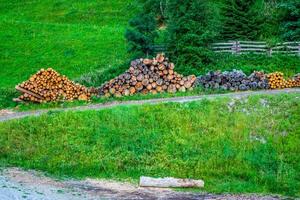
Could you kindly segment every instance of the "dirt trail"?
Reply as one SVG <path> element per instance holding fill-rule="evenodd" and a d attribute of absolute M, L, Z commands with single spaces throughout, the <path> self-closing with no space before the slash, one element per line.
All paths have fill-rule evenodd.
<path fill-rule="evenodd" d="M 39 172 L 35 171 L 26 171 L 16 168 L 8 168 L 0 172 L 0 200 L 22 200 L 26 199 L 35 200 L 95 200 L 105 199 L 122 200 L 128 199 L 132 200 L 136 199 L 155 200 L 155 199 L 166 200 L 170 199 L 175 200 L 211 200 L 216 199 L 221 200 L 225 199 L 242 200 L 276 200 L 281 198 L 277 196 L 241 195 L 232 195 L 228 194 L 224 195 L 216 195 L 204 193 L 178 192 L 169 189 L 147 188 L 141 188 L 136 185 L 129 183 L 104 180 L 89 179 L 83 180 L 55 180 L 46 176 Z"/>
<path fill-rule="evenodd" d="M 269 95 L 283 94 L 292 93 L 300 93 L 300 88 L 290 88 L 292 89 L 272 90 L 249 91 L 243 92 L 239 92 L 223 94 L 217 94 L 205 95 L 193 96 L 177 97 L 167 98 L 163 98 L 144 100 L 138 100 L 119 102 L 118 101 L 114 102 L 107 103 L 101 104 L 95 104 L 82 106 L 66 108 L 62 108 L 48 109 L 38 110 L 22 112 L 15 112 L 11 110 L 4 111 L 0 112 L 0 122 L 15 119 L 23 118 L 29 116 L 38 116 L 46 113 L 50 111 L 75 111 L 96 110 L 100 110 L 102 109 L 125 105 L 134 105 L 153 104 L 173 102 L 177 102 L 180 103 L 196 101 L 203 99 L 212 99 L 222 97 L 238 98 L 245 97 L 252 95 L 266 94 Z"/>

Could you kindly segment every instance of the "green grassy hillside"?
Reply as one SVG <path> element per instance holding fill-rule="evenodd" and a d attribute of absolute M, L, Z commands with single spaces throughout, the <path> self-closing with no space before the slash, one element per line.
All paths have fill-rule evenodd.
<path fill-rule="evenodd" d="M 130 106 L 124 106 L 98 111 L 72 112 L 52 112 L 42 116 L 0 123 L 0 164 L 38 169 L 46 171 L 56 175 L 64 175 L 76 177 L 96 177 L 138 180 L 139 176 L 144 175 L 159 177 L 164 176 L 170 176 L 184 178 L 199 178 L 205 181 L 205 190 L 210 192 L 259 193 L 277 193 L 294 196 L 299 196 L 300 178 L 300 151 L 299 147 L 300 135 L 299 94 L 290 94 L 271 96 L 253 96 L 246 99 L 235 100 L 224 98 L 187 103 L 172 103 L 156 105 Z"/>
<path fill-rule="evenodd" d="M 137 8 L 134 0 L 103 0 L 99 1 L 95 0 L 84 1 L 66 0 L 28 0 L 24 1 L 18 0 L 0 0 L 0 81 L 1 79 L 0 88 L 11 88 L 16 84 L 28 78 L 28 76 L 41 68 L 51 67 L 67 75 L 72 78 L 76 78 L 83 74 L 96 69 L 103 69 L 118 65 L 126 60 L 127 55 L 124 34 L 125 28 L 129 19 Z"/>

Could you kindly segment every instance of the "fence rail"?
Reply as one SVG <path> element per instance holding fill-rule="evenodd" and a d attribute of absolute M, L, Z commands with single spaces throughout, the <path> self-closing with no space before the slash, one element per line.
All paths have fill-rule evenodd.
<path fill-rule="evenodd" d="M 212 43 L 211 48 L 214 52 L 219 53 L 245 54 L 248 53 L 265 54 L 271 56 L 274 54 L 281 54 L 296 55 L 300 56 L 300 41 L 298 42 L 288 42 L 278 43 L 275 45 L 271 47 L 268 46 L 266 42 L 260 41 L 229 41 L 225 42 Z M 166 45 L 162 44 L 158 45 L 151 46 L 155 49 L 154 50 L 155 53 L 164 52 L 168 53 L 167 50 Z"/>
<path fill-rule="evenodd" d="M 300 42 L 290 42 L 278 43 L 272 47 L 269 47 L 266 42 L 254 41 L 230 41 L 226 42 L 212 43 L 211 47 L 214 52 L 221 53 L 243 54 L 247 53 L 251 53 L 266 54 L 270 56 L 274 54 L 283 54 L 296 55 L 300 56 Z"/>

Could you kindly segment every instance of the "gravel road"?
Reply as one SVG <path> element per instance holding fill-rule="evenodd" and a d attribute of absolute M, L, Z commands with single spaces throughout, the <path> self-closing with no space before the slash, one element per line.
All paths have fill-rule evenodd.
<path fill-rule="evenodd" d="M 121 200 L 133 200 L 137 199 L 154 200 L 220 200 L 228 199 L 237 200 L 272 200 L 283 199 L 278 196 L 262 196 L 251 194 L 253 195 L 233 195 L 229 194 L 223 195 L 218 195 L 202 193 L 178 192 L 169 189 L 147 188 L 141 188 L 136 185 L 130 183 L 105 180 L 88 179 L 84 180 L 57 180 L 47 177 L 43 173 L 35 171 L 24 171 L 18 168 L 7 168 L 0 171 L 0 199 L 3 200 L 80 200 L 98 200 L 102 199 Z"/>
<path fill-rule="evenodd" d="M 119 102 L 113 102 L 101 104 L 95 104 L 75 107 L 67 108 L 47 109 L 22 112 L 15 112 L 11 110 L 4 110 L 0 111 L 0 122 L 9 120 L 22 118 L 30 116 L 38 116 L 46 113 L 50 111 L 75 111 L 96 110 L 100 110 L 102 109 L 125 105 L 134 105 L 153 104 L 173 102 L 177 102 L 180 103 L 196 101 L 203 99 L 211 99 L 223 97 L 237 98 L 246 97 L 252 95 L 266 94 L 267 95 L 285 94 L 292 93 L 300 93 L 300 88 L 288 88 L 290 89 L 274 90 L 265 90 L 253 91 L 239 92 L 223 94 L 202 95 L 196 96 L 177 97 L 169 98 L 163 98 L 144 100 L 127 101 Z"/>

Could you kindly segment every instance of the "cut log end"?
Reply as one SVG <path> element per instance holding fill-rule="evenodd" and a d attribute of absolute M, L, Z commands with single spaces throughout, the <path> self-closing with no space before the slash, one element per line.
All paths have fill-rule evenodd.
<path fill-rule="evenodd" d="M 147 93 L 155 94 L 161 92 L 167 92 L 174 93 L 178 91 L 184 92 L 190 90 L 193 86 L 196 80 L 195 76 L 184 77 L 183 75 L 177 73 L 174 69 L 174 64 L 168 61 L 170 60 L 162 54 L 158 54 L 155 59 L 137 59 L 131 62 L 131 66 L 129 68 L 126 72 L 111 80 L 106 83 L 99 88 L 99 93 L 105 96 L 112 96 L 107 94 L 108 93 L 113 94 L 117 93 L 124 96 L 132 95 L 136 93 L 149 94 Z M 129 92 L 125 90 L 129 90 Z"/>

